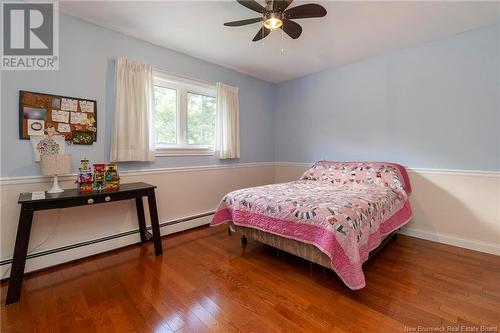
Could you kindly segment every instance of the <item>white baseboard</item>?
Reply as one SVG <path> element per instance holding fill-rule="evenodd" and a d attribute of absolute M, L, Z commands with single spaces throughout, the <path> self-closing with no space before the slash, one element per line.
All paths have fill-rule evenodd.
<path fill-rule="evenodd" d="M 140 240 L 138 233 L 100 242 L 89 245 L 42 256 L 33 258 L 27 260 L 25 272 L 27 273 L 47 268 L 79 259 L 124 247 L 129 245 L 138 243 Z M 213 215 L 210 215 L 183 222 L 165 226 L 160 229 L 161 236 L 163 236 L 183 231 L 205 225 L 209 224 Z M 1 276 L 3 280 L 10 275 L 11 264 L 6 264 L 1 267 Z"/>
<path fill-rule="evenodd" d="M 212 218 L 213 214 L 212 215 L 206 216 L 175 224 L 162 227 L 160 230 L 162 236 L 163 236 L 183 231 L 201 226 L 209 224 Z"/>
<path fill-rule="evenodd" d="M 418 238 L 441 243 L 477 251 L 488 253 L 495 255 L 500 255 L 500 244 L 487 243 L 477 240 L 465 239 L 447 235 L 439 234 L 417 229 L 405 227 L 400 230 L 399 233 L 410 236 Z"/>

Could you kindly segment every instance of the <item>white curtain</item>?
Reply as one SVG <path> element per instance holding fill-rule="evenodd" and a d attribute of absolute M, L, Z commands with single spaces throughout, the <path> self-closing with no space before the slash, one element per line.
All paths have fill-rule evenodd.
<path fill-rule="evenodd" d="M 217 83 L 217 111 L 216 130 L 215 155 L 220 159 L 240 158 L 239 120 L 239 108 L 238 87 L 234 87 L 220 83 Z"/>
<path fill-rule="evenodd" d="M 122 57 L 118 57 L 116 61 L 115 100 L 115 109 L 110 158 L 111 161 L 150 161 L 154 160 L 154 144 L 151 137 L 153 98 L 153 77 L 152 66 L 144 64 Z"/>

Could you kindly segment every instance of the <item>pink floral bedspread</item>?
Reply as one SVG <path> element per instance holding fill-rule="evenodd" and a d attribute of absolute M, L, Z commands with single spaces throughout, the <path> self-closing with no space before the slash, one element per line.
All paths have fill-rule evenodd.
<path fill-rule="evenodd" d="M 231 192 L 224 197 L 211 223 L 212 227 L 230 221 L 237 225 L 257 229 L 287 238 L 314 245 L 330 258 L 332 268 L 350 289 L 361 289 L 366 285 L 362 267 L 363 262 L 367 260 L 369 252 L 378 246 L 385 236 L 404 225 L 410 220 L 412 212 L 408 199 L 411 189 L 405 168 L 397 164 L 378 162 L 343 162 L 319 161 L 298 180 L 286 183 L 255 187 Z"/>

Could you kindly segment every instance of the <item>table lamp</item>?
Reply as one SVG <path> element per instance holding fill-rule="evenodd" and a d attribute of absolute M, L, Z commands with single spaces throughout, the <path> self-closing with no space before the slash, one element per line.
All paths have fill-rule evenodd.
<path fill-rule="evenodd" d="M 47 176 L 53 176 L 53 184 L 51 188 L 46 193 L 60 193 L 64 191 L 58 184 L 58 176 L 61 175 L 70 174 L 72 170 L 71 165 L 71 154 L 48 154 L 46 155 L 40 155 L 40 166 L 42 175 Z"/>

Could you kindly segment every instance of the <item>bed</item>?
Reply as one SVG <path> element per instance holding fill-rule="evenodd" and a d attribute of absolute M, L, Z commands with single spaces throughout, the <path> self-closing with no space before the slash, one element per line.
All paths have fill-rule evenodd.
<path fill-rule="evenodd" d="M 411 220 L 412 213 L 409 198 L 411 191 L 408 175 L 404 167 L 395 163 L 377 162 L 348 162 L 318 161 L 298 181 L 254 187 L 230 192 L 223 198 L 211 222 L 212 227 L 227 223 L 234 229 L 250 239 L 254 239 L 332 269 L 349 288 L 354 290 L 363 288 L 366 284 L 362 266 L 370 254 L 390 235 Z"/>

